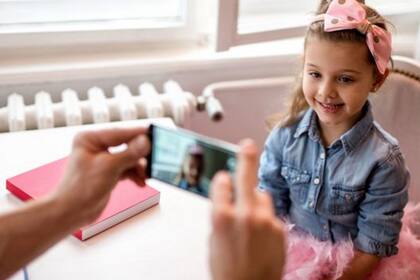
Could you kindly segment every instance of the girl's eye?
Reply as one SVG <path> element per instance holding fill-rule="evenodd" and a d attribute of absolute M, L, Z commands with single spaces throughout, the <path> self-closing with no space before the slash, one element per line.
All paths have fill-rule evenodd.
<path fill-rule="evenodd" d="M 346 76 L 342 76 L 338 78 L 339 82 L 347 84 L 353 82 L 354 80 L 353 78 Z"/>
<path fill-rule="evenodd" d="M 309 72 L 309 75 L 312 77 L 317 79 L 321 77 L 320 73 L 316 72 Z"/>

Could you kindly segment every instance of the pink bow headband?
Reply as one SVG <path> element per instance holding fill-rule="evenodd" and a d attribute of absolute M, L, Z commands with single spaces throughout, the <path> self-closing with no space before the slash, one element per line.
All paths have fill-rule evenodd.
<path fill-rule="evenodd" d="M 381 74 L 385 73 L 391 54 L 391 46 L 392 42 L 390 33 L 382 28 L 372 24 L 370 22 L 366 17 L 366 12 L 363 6 L 355 0 L 332 0 L 326 13 L 316 17 L 312 22 L 324 20 L 324 31 L 329 32 L 341 30 L 356 29 L 360 32 L 366 35 L 366 43 L 376 63 L 378 69 Z"/>

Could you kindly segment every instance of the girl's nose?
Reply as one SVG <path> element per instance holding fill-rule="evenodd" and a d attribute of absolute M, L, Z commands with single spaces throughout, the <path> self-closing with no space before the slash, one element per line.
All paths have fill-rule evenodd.
<path fill-rule="evenodd" d="M 328 98 L 336 98 L 338 95 L 333 83 L 330 81 L 324 81 L 319 87 L 317 95 L 325 99 Z"/>

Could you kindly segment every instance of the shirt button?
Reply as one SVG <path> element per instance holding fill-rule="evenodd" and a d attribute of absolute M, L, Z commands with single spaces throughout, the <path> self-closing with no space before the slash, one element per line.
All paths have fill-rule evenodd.
<path fill-rule="evenodd" d="M 320 156 L 321 159 L 325 159 L 326 157 L 325 153 L 321 153 Z"/>
<path fill-rule="evenodd" d="M 312 208 L 314 207 L 314 202 L 311 200 L 309 203 L 309 207 Z"/>
<path fill-rule="evenodd" d="M 327 231 L 328 229 L 328 225 L 326 224 L 325 223 L 323 227 L 324 229 L 325 230 Z"/>
<path fill-rule="evenodd" d="M 320 179 L 318 177 L 314 179 L 314 184 L 317 185 L 320 183 Z"/>

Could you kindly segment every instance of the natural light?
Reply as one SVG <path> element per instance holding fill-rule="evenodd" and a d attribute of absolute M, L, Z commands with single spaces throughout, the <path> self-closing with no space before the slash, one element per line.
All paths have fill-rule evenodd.
<path fill-rule="evenodd" d="M 175 18 L 181 16 L 182 11 L 183 0 L 156 0 L 152 1 L 144 0 L 122 0 L 116 1 L 110 0 L 70 1 L 55 0 L 43 1 L 39 0 L 21 1 L 0 0 L 0 24 L 38 23 L 88 21 L 103 20 L 138 19 L 162 19 Z"/>
<path fill-rule="evenodd" d="M 320 1 L 306 0 L 283 1 L 269 0 L 239 0 L 239 10 L 238 33 L 247 33 L 285 28 L 298 25 L 307 22 L 308 18 L 314 14 Z M 388 0 L 368 0 L 367 4 L 375 8 L 382 13 L 387 14 L 405 13 L 414 9 L 420 10 L 420 1 L 416 0 L 402 0 L 398 1 Z"/>
<path fill-rule="evenodd" d="M 12 1 L 4 0 L 0 0 L 0 22 L 1 30 L 5 32 L 13 30 L 18 31 L 36 30 L 40 28 L 48 32 L 48 25 L 59 24 L 65 29 L 68 29 L 68 25 L 79 26 L 84 23 L 99 23 L 106 24 L 110 22 L 117 24 L 123 22 L 128 22 L 131 26 L 139 28 L 147 28 L 155 26 L 163 22 L 176 22 L 182 20 L 185 13 L 185 0 L 156 0 L 152 1 L 142 0 L 126 0 L 114 1 L 110 0 L 70 1 L 54 0 L 44 1 L 38 0 L 22 1 L 18 0 Z M 66 23 L 67 27 L 63 27 Z"/>

